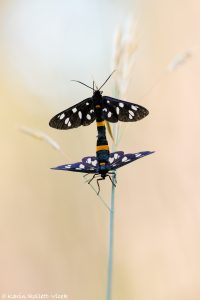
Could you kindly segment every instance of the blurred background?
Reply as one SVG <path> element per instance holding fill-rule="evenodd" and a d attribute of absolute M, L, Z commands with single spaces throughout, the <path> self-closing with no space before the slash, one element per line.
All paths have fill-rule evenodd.
<path fill-rule="evenodd" d="M 49 127 L 48 122 L 55 114 L 92 95 L 90 90 L 69 80 L 76 79 L 91 85 L 93 78 L 99 86 L 116 66 L 117 71 L 104 88 L 104 95 L 116 96 L 116 91 L 123 99 L 143 105 L 149 109 L 150 115 L 142 121 L 130 125 L 120 124 L 122 136 L 118 149 L 129 153 L 145 150 L 156 150 L 155 154 L 129 165 L 118 172 L 118 183 L 116 192 L 114 248 L 113 300 L 193 300 L 200 299 L 200 176 L 199 143 L 200 127 L 199 115 L 200 41 L 200 3 L 195 0 L 143 1 L 119 0 L 115 1 L 99 0 L 70 1 L 58 0 L 0 0 L 0 92 L 1 104 L 0 117 L 1 149 L 0 212 L 0 293 L 67 294 L 69 299 L 105 299 L 108 241 L 109 213 L 91 188 L 84 181 L 81 174 L 51 171 L 50 166 L 79 161 L 84 156 L 95 155 L 96 133 L 95 124 L 68 131 L 59 131 Z M 37 137 L 38 132 L 44 132 L 61 146 L 61 151 L 54 149 L 52 145 Z M 109 204 L 111 189 L 110 182 L 106 181 L 101 184 L 102 198 Z M 19 129 L 24 127 L 34 131 L 35 135 L 26 134 Z"/>

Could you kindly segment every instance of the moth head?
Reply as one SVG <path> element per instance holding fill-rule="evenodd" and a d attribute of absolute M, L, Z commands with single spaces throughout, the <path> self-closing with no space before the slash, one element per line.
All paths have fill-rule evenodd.
<path fill-rule="evenodd" d="M 93 96 L 97 96 L 97 97 L 102 95 L 103 91 L 98 90 L 94 90 L 93 95 Z"/>

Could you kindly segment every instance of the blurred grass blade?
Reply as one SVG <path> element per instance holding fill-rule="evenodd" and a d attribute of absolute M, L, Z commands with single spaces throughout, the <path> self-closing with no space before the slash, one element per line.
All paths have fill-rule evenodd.
<path fill-rule="evenodd" d="M 27 127 L 20 127 L 19 130 L 24 133 L 28 135 L 33 137 L 34 138 L 44 141 L 51 146 L 56 150 L 61 150 L 61 148 L 59 144 L 49 136 L 45 133 L 34 129 L 31 129 Z"/>
<path fill-rule="evenodd" d="M 113 142 L 114 144 L 115 142 L 114 137 L 113 136 L 111 127 L 109 122 L 105 121 L 106 127 L 111 138 Z"/>
<path fill-rule="evenodd" d="M 186 50 L 185 52 L 177 54 L 170 63 L 167 67 L 167 69 L 169 72 L 173 72 L 174 71 L 179 67 L 188 61 L 192 56 L 192 51 L 190 50 Z"/>

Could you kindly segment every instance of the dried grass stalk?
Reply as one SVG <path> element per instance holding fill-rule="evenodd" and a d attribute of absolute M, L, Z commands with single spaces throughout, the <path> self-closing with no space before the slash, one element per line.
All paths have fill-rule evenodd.
<path fill-rule="evenodd" d="M 119 29 L 116 32 L 114 46 L 113 60 L 112 69 L 117 70 L 115 78 L 115 85 L 114 89 L 115 97 L 119 98 L 123 97 L 124 98 L 128 88 L 130 82 L 132 71 L 135 61 L 135 54 L 138 44 L 135 38 L 136 26 L 136 22 L 129 22 L 128 27 L 126 26 L 125 30 Z M 115 187 L 113 183 L 112 186 L 110 204 L 110 215 L 109 238 L 108 266 L 107 281 L 107 288 L 106 299 L 111 300 L 112 288 L 112 275 L 113 253 L 113 249 L 114 227 L 114 217 L 115 195 Z M 115 142 L 112 147 L 112 151 L 116 151 L 117 146 L 119 138 L 119 123 L 113 125 L 113 132 L 112 136 L 114 136 Z"/>

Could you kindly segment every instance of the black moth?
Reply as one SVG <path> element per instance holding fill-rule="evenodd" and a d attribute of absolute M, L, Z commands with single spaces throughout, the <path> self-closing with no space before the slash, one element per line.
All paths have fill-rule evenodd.
<path fill-rule="evenodd" d="M 84 85 L 93 90 L 93 96 L 84 100 L 73 106 L 63 111 L 56 115 L 50 120 L 49 125 L 54 128 L 64 130 L 69 129 L 76 128 L 80 126 L 88 126 L 96 119 L 95 110 L 97 103 L 101 105 L 102 119 L 114 123 L 119 121 L 126 122 L 132 122 L 140 120 L 148 115 L 148 110 L 140 105 L 117 99 L 107 96 L 102 96 L 103 91 L 102 93 L 101 89 L 111 76 L 113 72 L 106 80 L 99 89 L 94 89 L 94 81 L 93 84 L 93 88 L 79 81 L 76 81 Z"/>
<path fill-rule="evenodd" d="M 52 169 L 57 170 L 70 171 L 77 172 L 86 173 L 86 175 L 90 174 L 94 174 L 93 177 L 87 182 L 90 183 L 96 176 L 97 180 L 97 184 L 98 188 L 97 194 L 99 194 L 100 190 L 99 181 L 105 179 L 105 177 L 109 177 L 109 178 L 114 185 L 116 185 L 116 183 L 115 170 L 143 157 L 151 154 L 155 152 L 150 151 L 146 151 L 130 154 L 126 154 L 125 155 L 123 151 L 118 151 L 109 154 L 108 163 L 104 165 L 99 164 L 98 159 L 98 158 L 94 156 L 84 157 L 81 162 L 79 162 L 71 164 L 67 164 L 52 168 Z M 113 182 L 111 175 L 114 175 L 113 179 L 115 180 Z"/>

